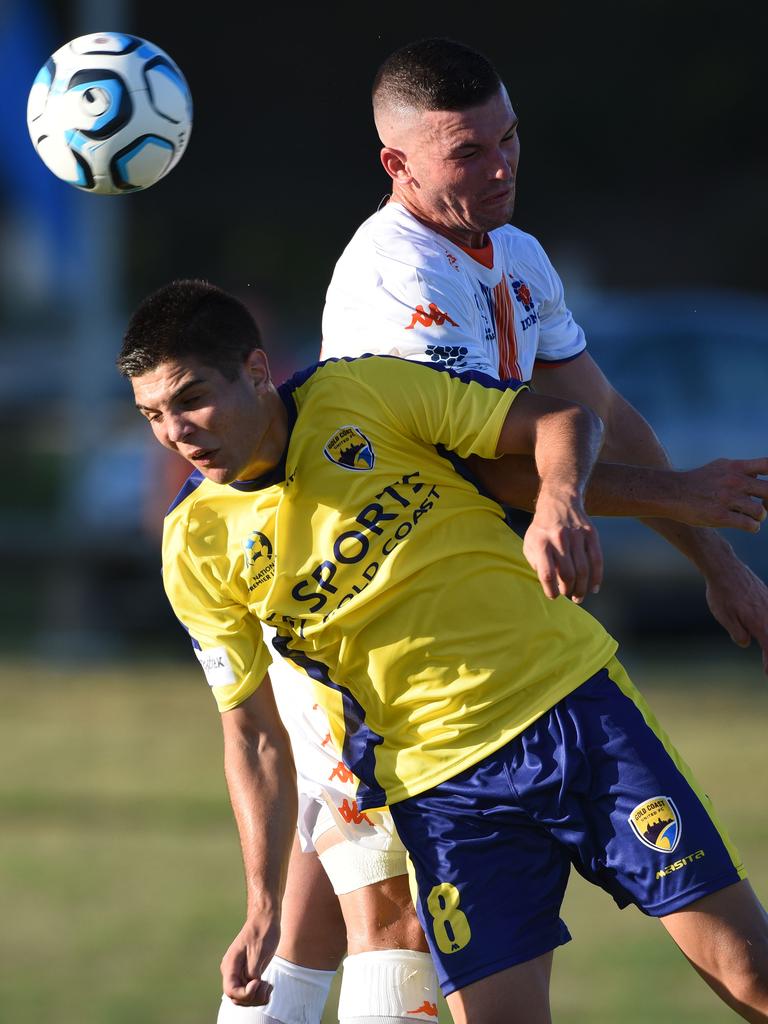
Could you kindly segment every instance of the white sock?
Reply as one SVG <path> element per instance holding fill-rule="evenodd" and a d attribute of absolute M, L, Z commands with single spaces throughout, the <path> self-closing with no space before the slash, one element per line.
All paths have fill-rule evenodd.
<path fill-rule="evenodd" d="M 245 1007 L 234 1004 L 227 996 L 223 995 L 216 1024 L 319 1024 L 331 984 L 336 972 L 310 969 L 290 962 L 276 955 L 263 973 L 263 979 L 270 982 L 274 988 L 266 1006 L 256 1007 Z"/>
<path fill-rule="evenodd" d="M 397 1024 L 408 1021 L 424 1021 L 437 1024 L 437 980 L 430 954 L 401 949 L 387 949 L 348 956 L 344 962 L 339 1007 L 339 1024 Z"/>

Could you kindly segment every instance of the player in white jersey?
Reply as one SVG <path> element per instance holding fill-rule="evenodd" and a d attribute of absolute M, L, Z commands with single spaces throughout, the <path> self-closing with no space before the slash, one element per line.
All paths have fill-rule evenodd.
<path fill-rule="evenodd" d="M 579 356 L 587 346 L 584 334 L 566 306 L 562 283 L 540 244 L 533 237 L 508 224 L 488 232 L 486 245 L 472 251 L 425 225 L 403 203 L 390 202 L 360 226 L 339 259 L 329 285 L 323 317 L 323 358 L 372 352 L 437 363 L 459 371 L 476 370 L 498 377 L 530 381 L 536 362 L 561 363 Z"/>
<path fill-rule="evenodd" d="M 483 97 L 465 96 L 420 107 L 407 92 L 408 78 L 430 78 L 445 92 L 466 90 L 459 66 L 472 52 L 443 41 L 428 41 L 396 53 L 378 72 L 373 108 L 384 147 L 381 160 L 393 180 L 393 200 L 360 227 L 338 262 L 329 288 L 323 322 L 323 357 L 379 352 L 437 363 L 459 370 L 476 369 L 492 375 L 534 381 L 539 389 L 565 394 L 598 408 L 612 430 L 610 456 L 666 469 L 666 460 L 648 425 L 610 387 L 585 352 L 585 337 L 566 306 L 561 281 L 537 240 L 505 223 L 511 214 L 518 149 L 516 119 L 498 77 Z M 689 505 L 654 504 L 666 483 L 681 477 L 609 466 L 596 476 L 589 509 L 594 513 L 636 514 L 662 511 L 695 524 L 743 526 L 758 512 L 751 498 L 764 496 L 754 476 L 768 468 L 765 464 L 742 464 L 744 493 L 726 493 L 725 477 L 735 470 L 732 463 L 705 468 L 687 479 Z M 341 773 L 332 779 L 335 758 L 323 745 L 324 727 L 311 708 L 300 709 L 292 679 L 287 681 L 284 707 L 298 762 L 302 796 L 300 827 L 305 850 L 322 836 L 321 847 L 333 836 L 335 857 L 365 846 L 351 803 L 353 784 L 345 791 Z M 669 523 L 662 528 L 702 569 L 711 588 L 710 604 L 739 643 L 754 635 L 766 648 L 765 590 L 717 539 Z M 378 844 L 393 854 L 378 875 L 395 885 L 405 866 L 388 844 L 392 841 L 383 816 L 368 833 L 371 850 Z M 310 939 L 315 909 L 296 914 L 295 958 L 301 962 L 301 942 Z M 535 494 L 535 473 L 524 483 L 517 463 L 514 497 L 523 505 Z M 324 888 L 318 875 L 313 887 L 303 887 L 307 900 Z M 732 589 L 721 577 L 739 566 Z M 704 493 L 713 495 L 713 505 L 705 507 Z M 337 891 L 344 868 L 333 876 Z M 336 813 L 346 802 L 348 817 Z M 295 939 L 284 927 L 284 942 Z"/>

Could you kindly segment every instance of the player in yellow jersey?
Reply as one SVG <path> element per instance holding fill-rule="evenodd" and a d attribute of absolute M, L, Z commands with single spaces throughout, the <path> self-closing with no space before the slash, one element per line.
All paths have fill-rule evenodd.
<path fill-rule="evenodd" d="M 373 93 L 374 117 L 382 143 L 381 163 L 391 180 L 391 197 L 357 229 L 337 262 L 327 294 L 323 318 L 323 356 L 393 354 L 455 369 L 479 369 L 497 377 L 532 378 L 537 390 L 584 402 L 597 410 L 607 423 L 604 458 L 659 466 L 650 494 L 656 503 L 665 486 L 679 487 L 680 475 L 665 475 L 666 457 L 648 424 L 606 381 L 590 355 L 584 331 L 570 314 L 561 280 L 537 239 L 510 224 L 520 146 L 516 115 L 498 75 L 483 56 L 455 42 L 428 38 L 389 55 L 377 73 Z M 758 525 L 749 519 L 764 512 L 750 497 L 766 493 L 766 483 L 749 476 L 768 469 L 765 459 L 746 464 L 720 463 L 695 471 L 701 493 L 713 496 L 713 506 L 685 523 L 672 522 L 682 510 L 641 507 L 642 470 L 603 465 L 592 481 L 590 511 L 602 513 L 663 514 L 656 527 L 688 556 L 707 581 L 707 596 L 715 615 L 740 644 L 754 636 L 768 653 L 768 592 L 716 532 L 695 527 L 711 525 Z M 315 904 L 328 884 L 308 853 L 300 858 L 302 886 L 290 884 L 290 898 L 297 890 L 308 900 L 305 914 L 293 913 L 282 939 L 299 961 L 317 933 L 327 939 L 333 932 L 327 920 L 321 921 Z M 345 858 L 368 855 L 354 833 L 331 848 L 325 845 L 342 834 L 329 828 L 315 842 L 325 867 L 346 865 Z M 375 951 L 349 956 L 344 965 L 344 990 L 357 970 L 373 971 L 381 954 Z M 348 795 L 329 791 L 328 772 L 312 774 L 322 793 L 315 805 L 349 808 Z M 724 501 L 722 479 L 745 469 L 745 491 Z M 275 693 L 283 714 L 282 691 L 295 689 L 282 662 L 276 662 Z M 368 885 L 362 917 L 373 917 L 385 905 Z M 296 759 L 312 756 L 313 742 L 291 733 Z M 503 482 L 498 463 L 488 463 L 486 483 L 498 495 Z M 521 500 L 521 472 L 515 474 L 513 502 Z M 388 873 L 405 870 L 391 850 Z M 367 825 L 347 821 L 340 826 L 344 834 Z M 528 471 L 529 500 L 535 493 L 535 477 Z M 354 885 L 351 873 L 342 869 L 345 888 Z M 694 474 L 685 481 L 688 493 L 694 485 Z M 330 874 L 338 889 L 339 871 Z M 390 878 L 387 898 L 396 884 Z"/>
<path fill-rule="evenodd" d="M 228 782 L 243 844 L 249 902 L 247 922 L 225 957 L 228 994 L 240 1003 L 264 1002 L 261 975 L 278 941 L 280 896 L 295 818 L 295 790 L 289 747 L 265 679 L 269 662 L 258 619 L 276 628 L 276 647 L 317 683 L 348 765 L 358 775 L 361 810 L 387 803 L 414 861 L 419 885 L 419 912 L 455 1020 L 546 1022 L 551 951 L 569 937 L 558 913 L 570 861 L 623 905 L 633 902 L 662 921 L 688 957 L 728 1003 L 749 1020 L 767 1019 L 768 999 L 766 918 L 743 875 L 743 867 L 710 807 L 614 657 L 616 642 L 577 604 L 601 579 L 599 547 L 583 508 L 583 489 L 599 448 L 599 421 L 584 409 L 481 376 L 476 380 L 382 356 L 321 364 L 276 390 L 245 310 L 224 294 L 201 282 L 179 282 L 149 298 L 132 318 L 119 363 L 158 439 L 197 467 L 168 520 L 164 545 L 165 584 L 177 614 L 190 632 L 222 712 Z M 467 473 L 460 458 L 532 451 L 542 480 L 533 521 L 523 543 L 507 526 L 502 510 Z"/>

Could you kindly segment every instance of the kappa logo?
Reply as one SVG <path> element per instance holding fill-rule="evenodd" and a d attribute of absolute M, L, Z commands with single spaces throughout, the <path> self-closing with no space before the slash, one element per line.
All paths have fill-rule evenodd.
<path fill-rule="evenodd" d="M 332 781 L 334 778 L 338 778 L 341 783 L 346 783 L 352 780 L 354 776 L 351 770 L 340 760 L 329 776 L 329 781 Z"/>
<path fill-rule="evenodd" d="M 663 852 L 671 852 L 675 850 L 680 840 L 682 832 L 682 822 L 674 803 L 669 797 L 660 795 L 651 798 L 637 805 L 628 817 L 628 821 L 637 838 L 649 848 Z"/>
<path fill-rule="evenodd" d="M 349 824 L 360 825 L 364 820 L 368 825 L 373 826 L 373 823 L 366 813 L 358 809 L 357 800 L 349 801 L 346 797 L 338 808 L 338 810 L 342 818 Z"/>
<path fill-rule="evenodd" d="M 431 1017 L 438 1018 L 438 1011 L 436 1003 L 425 1000 L 421 1006 L 414 1010 L 407 1010 L 408 1015 L 415 1014 L 424 1014 Z"/>
<path fill-rule="evenodd" d="M 457 258 L 446 249 L 444 251 L 447 261 L 454 271 L 460 272 L 460 267 L 459 267 Z"/>
<path fill-rule="evenodd" d="M 433 303 L 429 303 L 427 312 L 420 303 L 417 305 L 411 319 L 411 323 L 405 327 L 406 330 L 415 328 L 418 323 L 425 327 L 430 327 L 434 325 L 442 326 L 446 321 L 456 328 L 458 325 L 448 314 L 442 311 Z"/>
<path fill-rule="evenodd" d="M 336 431 L 324 446 L 323 453 L 328 460 L 342 468 L 354 471 L 367 471 L 373 469 L 375 462 L 375 456 L 372 445 L 365 435 L 355 426 L 347 425 Z"/>

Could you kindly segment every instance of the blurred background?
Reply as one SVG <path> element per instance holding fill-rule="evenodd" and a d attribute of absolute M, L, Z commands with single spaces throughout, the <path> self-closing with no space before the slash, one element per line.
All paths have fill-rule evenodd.
<path fill-rule="evenodd" d="M 567 300 L 603 370 L 654 425 L 676 464 L 687 468 L 721 456 L 765 455 L 768 436 L 768 275 L 765 42 L 768 8 L 750 2 L 611 5 L 420 3 L 407 8 L 360 4 L 256 6 L 237 2 L 205 7 L 140 0 L 0 0 L 0 422 L 8 453 L 0 511 L 0 646 L 5 714 L 0 722 L 0 803 L 7 825 L 1 869 L 8 903 L 0 933 L 0 1021 L 206 1021 L 215 1010 L 218 959 L 239 925 L 241 872 L 221 776 L 217 724 L 202 677 L 167 607 L 160 583 L 159 542 L 163 513 L 186 471 L 152 442 L 113 363 L 135 303 L 173 277 L 202 276 L 243 298 L 259 319 L 278 379 L 317 359 L 324 294 L 335 259 L 352 233 L 389 190 L 370 114 L 369 89 L 378 63 L 397 46 L 426 35 L 448 35 L 482 49 L 497 65 L 520 117 L 522 149 L 515 224 L 539 237 L 565 282 Z M 726 804 L 738 793 L 735 835 L 764 864 L 768 847 L 748 744 L 766 707 L 757 651 L 738 652 L 708 615 L 700 580 L 685 560 L 640 524 L 601 521 L 607 581 L 591 608 L 623 642 L 627 660 L 673 715 L 671 733 L 688 732 L 705 763 L 690 759 Z M 39 68 L 54 50 L 78 34 L 109 30 L 138 34 L 165 49 L 188 78 L 195 105 L 190 145 L 178 167 L 148 191 L 116 198 L 82 194 L 52 176 L 32 149 L 25 122 L 27 93 Z M 586 913 L 588 941 L 555 990 L 560 1020 L 646 1020 L 641 986 L 674 954 L 610 907 L 604 921 Z M 687 976 L 679 958 L 657 1001 L 678 1021 L 727 1019 Z M 755 572 L 768 577 L 766 538 L 734 534 L 728 538 Z M 600 1013 L 580 978 L 593 969 L 613 980 L 600 990 Z"/>

